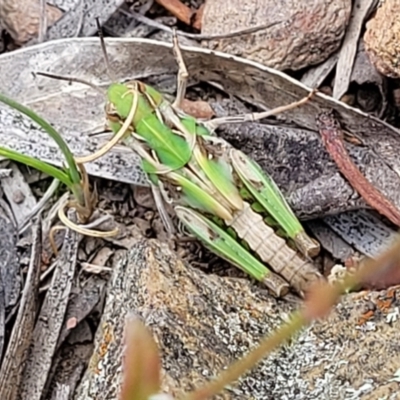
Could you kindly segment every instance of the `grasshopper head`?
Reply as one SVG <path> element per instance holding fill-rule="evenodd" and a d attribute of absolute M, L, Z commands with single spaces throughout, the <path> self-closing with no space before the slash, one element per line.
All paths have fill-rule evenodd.
<path fill-rule="evenodd" d="M 107 92 L 108 102 L 106 109 L 107 117 L 114 120 L 117 118 L 120 120 L 126 119 L 129 113 L 132 106 L 133 97 L 133 93 L 135 89 L 135 81 L 130 84 L 113 83 L 109 87 Z"/>
<path fill-rule="evenodd" d="M 124 121 L 130 113 L 134 96 L 138 96 L 137 104 L 133 120 L 133 125 L 136 126 L 136 124 L 150 114 L 153 114 L 155 109 L 160 105 L 163 100 L 162 94 L 153 88 L 139 81 L 132 81 L 124 84 L 118 83 L 111 84 L 108 89 L 108 103 L 106 107 L 107 116 L 110 122 Z"/>

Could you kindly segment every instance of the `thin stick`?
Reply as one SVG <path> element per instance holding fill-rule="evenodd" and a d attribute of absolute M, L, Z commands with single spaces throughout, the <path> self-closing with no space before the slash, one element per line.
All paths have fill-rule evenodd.
<path fill-rule="evenodd" d="M 98 86 L 88 81 L 79 78 L 62 75 L 53 74 L 45 72 L 37 72 L 34 74 L 41 76 L 47 77 L 53 79 L 68 81 L 70 83 L 74 82 L 83 84 L 90 87 L 98 92 L 102 95 L 105 96 L 106 93 L 107 92 Z"/>
<path fill-rule="evenodd" d="M 60 182 L 58 179 L 53 179 L 53 181 L 40 200 L 33 208 L 25 218 L 19 227 L 19 234 L 21 235 L 30 225 L 34 216 L 42 210 L 47 203 L 51 198 L 59 186 Z"/>
<path fill-rule="evenodd" d="M 40 0 L 40 22 L 39 27 L 38 42 L 41 43 L 45 40 L 45 38 L 47 30 L 47 16 L 46 9 L 47 3 L 46 5 L 46 0 Z"/>
<path fill-rule="evenodd" d="M 178 65 L 177 84 L 177 92 L 176 97 L 172 105 L 173 108 L 181 108 L 182 101 L 185 99 L 187 83 L 189 76 L 179 45 L 178 39 L 176 34 L 176 30 L 174 28 L 173 33 L 173 50 L 175 59 Z"/>
<path fill-rule="evenodd" d="M 102 50 L 104 59 L 106 65 L 107 71 L 109 77 L 112 82 L 116 82 L 116 78 L 111 66 L 105 44 L 104 38 L 101 27 L 100 23 L 99 18 L 96 18 L 96 23 L 100 40 Z"/>
<path fill-rule="evenodd" d="M 276 21 L 271 23 L 259 25 L 254 27 L 242 29 L 235 32 L 225 34 L 211 35 L 193 34 L 180 31 L 177 31 L 177 35 L 197 40 L 212 40 L 219 39 L 234 38 L 238 36 L 249 34 L 257 32 L 261 30 L 268 29 L 274 26 L 287 23 L 289 25 L 291 20 L 287 21 Z M 172 34 L 172 29 L 158 22 L 144 16 L 138 13 L 132 11 L 128 12 L 124 10 L 119 10 L 124 14 L 133 18 L 142 23 L 147 25 L 167 32 Z"/>

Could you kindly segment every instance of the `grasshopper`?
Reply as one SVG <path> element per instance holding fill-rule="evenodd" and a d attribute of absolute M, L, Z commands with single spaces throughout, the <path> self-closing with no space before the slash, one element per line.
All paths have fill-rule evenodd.
<path fill-rule="evenodd" d="M 215 130 L 222 124 L 257 120 L 298 106 L 307 101 L 310 96 L 297 102 L 270 111 L 216 119 L 202 122 L 184 113 L 179 107 L 185 96 L 188 74 L 177 40 L 174 35 L 174 53 L 178 64 L 177 93 L 175 101 L 171 104 L 154 88 L 139 81 L 111 84 L 107 91 L 108 98 L 106 113 L 109 124 L 114 133 L 120 132 L 123 125 L 127 128 L 123 141 L 142 158 L 142 167 L 147 174 L 154 193 L 166 202 L 172 204 L 177 216 L 186 228 L 201 240 L 206 247 L 265 284 L 276 296 L 287 294 L 290 285 L 302 296 L 311 283 L 322 277 L 310 259 L 318 253 L 320 246 L 307 235 L 275 183 L 254 161 L 222 139 L 214 135 Z M 253 198 L 283 230 L 298 248 L 293 250 L 263 219 L 241 195 L 242 188 L 246 190 Z M 223 221 L 224 228 L 231 228 L 253 253 L 227 233 L 213 218 Z M 169 230 L 173 229 L 166 213 L 159 206 L 164 221 Z M 270 271 L 264 264 L 268 264 L 274 272 Z"/>
<path fill-rule="evenodd" d="M 111 129 L 115 134 L 111 141 L 95 154 L 75 159 L 81 164 L 100 157 L 122 138 L 124 143 L 141 157 L 143 169 L 147 174 L 161 217 L 168 232 L 174 234 L 174 226 L 162 203 L 171 203 L 180 222 L 212 251 L 264 284 L 274 295 L 284 296 L 292 286 L 301 296 L 312 282 L 323 278 L 310 259 L 319 253 L 319 244 L 308 236 L 274 181 L 251 159 L 215 134 L 216 129 L 223 124 L 257 120 L 295 108 L 306 102 L 313 94 L 293 103 L 269 111 L 214 119 L 207 121 L 199 121 L 181 111 L 181 103 L 185 97 L 187 82 L 189 76 L 175 34 L 172 48 L 178 65 L 177 94 L 173 104 L 166 100 L 162 94 L 154 88 L 139 81 L 111 84 L 107 91 L 106 115 Z M 74 78 L 38 72 L 39 75 L 83 83 L 102 91 L 91 83 Z M 292 243 L 292 247 L 269 226 L 278 226 Z M 100 34 L 105 63 L 109 65 L 103 38 Z M 242 240 L 241 244 L 227 231 L 234 232 Z M 260 209 L 268 214 L 267 220 L 259 213 Z M 264 263 L 268 264 L 273 270 L 268 269 Z"/>

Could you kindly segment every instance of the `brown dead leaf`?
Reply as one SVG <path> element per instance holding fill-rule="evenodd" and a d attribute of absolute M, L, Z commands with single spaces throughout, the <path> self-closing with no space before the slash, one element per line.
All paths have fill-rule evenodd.
<path fill-rule="evenodd" d="M 193 27 L 194 28 L 200 31 L 201 30 L 203 14 L 204 12 L 205 3 L 203 4 L 202 4 L 196 12 L 195 12 L 192 25 Z"/>
<path fill-rule="evenodd" d="M 189 99 L 184 99 L 181 105 L 182 110 L 186 113 L 196 118 L 201 119 L 209 119 L 213 117 L 215 115 L 213 110 L 209 104 L 208 102 L 200 100 L 195 101 L 187 100 Z"/>
<path fill-rule="evenodd" d="M 156 2 L 162 6 L 178 19 L 188 25 L 190 26 L 193 13 L 189 7 L 184 4 L 179 0 L 156 0 Z"/>

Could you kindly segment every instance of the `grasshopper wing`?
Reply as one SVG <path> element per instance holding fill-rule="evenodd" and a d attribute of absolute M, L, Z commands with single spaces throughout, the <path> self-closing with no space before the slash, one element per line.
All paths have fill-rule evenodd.
<path fill-rule="evenodd" d="M 309 237 L 288 204 L 280 190 L 271 177 L 266 174 L 257 163 L 253 161 L 242 152 L 233 148 L 230 151 L 230 156 L 233 167 L 238 176 L 252 195 L 277 222 L 284 230 L 289 237 L 293 239 L 300 251 L 305 255 L 309 257 L 315 257 L 319 252 L 319 244 Z"/>

